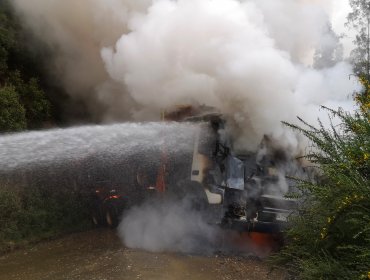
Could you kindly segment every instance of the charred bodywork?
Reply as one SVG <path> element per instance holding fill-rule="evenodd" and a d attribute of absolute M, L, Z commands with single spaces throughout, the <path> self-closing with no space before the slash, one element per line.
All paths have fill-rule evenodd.
<path fill-rule="evenodd" d="M 190 179 L 190 183 L 198 189 L 198 196 L 204 197 L 205 211 L 209 220 L 214 223 L 219 223 L 222 227 L 237 229 L 243 231 L 268 232 L 281 232 L 286 226 L 290 216 L 296 208 L 296 201 L 283 197 L 290 188 L 294 187 L 294 183 L 285 178 L 284 173 L 268 154 L 257 159 L 257 154 L 253 153 L 240 155 L 233 152 L 231 140 L 224 131 L 225 121 L 219 113 L 209 113 L 185 118 L 184 121 L 199 122 L 200 126 L 199 131 L 194 137 L 194 147 Z M 199 194 L 202 189 L 203 195 Z"/>

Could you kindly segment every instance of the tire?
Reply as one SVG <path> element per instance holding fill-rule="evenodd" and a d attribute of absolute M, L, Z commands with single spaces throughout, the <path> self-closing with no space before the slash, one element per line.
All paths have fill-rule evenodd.
<path fill-rule="evenodd" d="M 114 208 L 112 207 L 107 207 L 104 212 L 104 218 L 106 225 L 110 228 L 116 228 L 118 225 L 118 216 Z"/>
<path fill-rule="evenodd" d="M 102 215 L 102 211 L 101 211 L 100 207 L 94 207 L 91 211 L 90 218 L 91 216 L 91 221 L 94 227 L 100 227 L 105 225 L 105 222 Z"/>
<path fill-rule="evenodd" d="M 99 227 L 100 225 L 97 217 L 93 212 L 91 215 L 91 220 L 93 224 L 95 227 Z"/>

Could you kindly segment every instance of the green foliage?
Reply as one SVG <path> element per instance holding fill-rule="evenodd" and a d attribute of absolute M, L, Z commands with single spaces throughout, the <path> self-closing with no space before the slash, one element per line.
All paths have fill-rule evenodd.
<path fill-rule="evenodd" d="M 9 4 L 5 1 L 0 2 L 0 75 L 0 80 L 4 80 L 5 73 L 8 69 L 7 61 L 8 61 L 9 50 L 14 48 L 16 40 L 15 39 L 15 32 L 9 17 Z"/>
<path fill-rule="evenodd" d="M 19 97 L 14 87 L 8 86 L 4 86 L 6 87 L 0 88 L 0 109 L 1 107 L 0 116 L 0 131 L 15 131 L 25 129 L 26 125 L 25 109 L 20 102 Z"/>
<path fill-rule="evenodd" d="M 42 127 L 44 123 L 50 119 L 50 103 L 45 93 L 41 88 L 38 82 L 38 79 L 34 77 L 35 69 L 39 63 L 25 44 L 24 33 L 7 0 L 0 3 L 0 88 L 3 99 L 0 102 L 0 132 L 5 132 L 28 128 L 29 129 Z M 4 101 L 5 95 L 11 97 L 8 103 Z M 9 103 L 12 103 L 12 114 L 9 113 Z M 20 115 L 17 119 L 14 114 L 16 110 Z"/>
<path fill-rule="evenodd" d="M 28 82 L 22 80 L 20 72 L 16 71 L 12 75 L 9 80 L 14 86 L 25 109 L 25 114 L 27 122 L 27 128 L 34 128 L 41 127 L 44 121 L 48 120 L 50 116 L 50 105 L 47 99 L 46 99 L 44 91 L 39 87 L 38 82 L 35 78 L 31 78 Z"/>
<path fill-rule="evenodd" d="M 352 51 L 351 56 L 353 62 L 355 73 L 358 75 L 365 75 L 369 76 L 370 64 L 369 65 L 370 45 L 369 31 L 370 27 L 370 2 L 367 0 L 349 0 L 350 5 L 352 9 L 347 18 L 347 25 L 356 31 L 356 36 L 354 41 L 356 48 Z"/>
<path fill-rule="evenodd" d="M 44 189 L 40 187 L 28 187 L 23 189 L 12 186 L 0 187 L 0 225 L 0 252 L 4 252 L 13 248 L 20 244 L 39 240 L 45 238 L 52 237 L 62 233 L 65 233 L 88 228 L 89 227 L 88 218 L 88 203 L 87 198 L 75 192 L 60 192 L 50 189 Z"/>
<path fill-rule="evenodd" d="M 341 119 L 341 126 L 332 125 L 330 129 L 325 128 L 319 120 L 319 128 L 308 124 L 301 120 L 304 128 L 286 123 L 286 125 L 304 134 L 313 144 L 312 152 L 305 156 L 315 165 L 320 178 L 312 182 L 308 181 L 301 184 L 299 194 L 304 201 L 299 216 L 293 219 L 293 227 L 287 232 L 288 244 L 273 260 L 277 263 L 285 265 L 293 278 L 304 279 L 366 279 L 370 273 L 370 135 L 369 100 L 368 95 L 360 94 L 360 110 L 353 115 L 339 110 L 335 111 L 327 108 L 329 114 Z"/>

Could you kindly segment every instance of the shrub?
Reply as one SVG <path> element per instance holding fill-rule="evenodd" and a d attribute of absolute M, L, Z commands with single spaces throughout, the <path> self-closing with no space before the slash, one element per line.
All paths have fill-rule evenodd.
<path fill-rule="evenodd" d="M 341 121 L 341 125 L 336 127 L 333 124 L 329 130 L 320 123 L 318 128 L 308 124 L 301 120 L 304 128 L 286 123 L 290 127 L 304 134 L 313 144 L 312 152 L 305 156 L 315 164 L 320 176 L 319 180 L 312 182 L 301 182 L 299 195 L 305 200 L 300 210 L 300 215 L 293 220 L 293 226 L 287 233 L 288 244 L 278 255 L 272 257 L 274 264 L 283 264 L 293 278 L 306 279 L 370 279 L 370 185 L 369 181 L 370 171 L 370 122 L 369 113 L 370 107 L 369 88 L 365 88 L 364 92 L 356 96 L 360 106 L 358 111 L 352 114 L 337 110 L 325 109 L 329 111 L 329 115 L 338 117 Z"/>
<path fill-rule="evenodd" d="M 37 241 L 46 238 L 52 237 L 60 234 L 89 228 L 89 215 L 88 198 L 76 192 L 60 191 L 53 189 L 47 189 L 40 187 L 30 186 L 23 188 L 19 188 L 12 186 L 1 186 L 0 191 L 0 252 L 9 250 L 18 245 L 29 242 Z"/>

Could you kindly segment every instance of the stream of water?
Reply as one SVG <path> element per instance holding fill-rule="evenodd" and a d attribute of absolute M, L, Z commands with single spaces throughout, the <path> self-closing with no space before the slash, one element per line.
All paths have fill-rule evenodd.
<path fill-rule="evenodd" d="M 11 134 L 0 136 L 0 171 L 5 171 L 16 170 L 22 168 L 35 168 L 38 166 L 49 166 L 55 164 L 68 164 L 68 162 L 81 160 L 90 156 L 96 156 L 103 155 L 103 158 L 117 158 L 130 157 L 141 154 L 154 149 L 160 149 L 164 144 L 168 152 L 178 152 L 191 150 L 193 144 L 192 139 L 197 126 L 193 124 L 181 123 L 152 123 L 127 123 L 108 125 L 82 126 L 64 129 L 54 129 L 42 131 L 27 132 Z"/>

